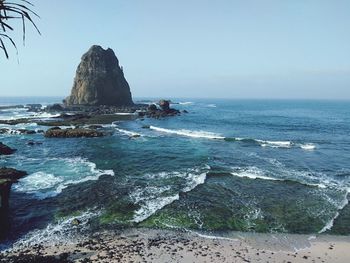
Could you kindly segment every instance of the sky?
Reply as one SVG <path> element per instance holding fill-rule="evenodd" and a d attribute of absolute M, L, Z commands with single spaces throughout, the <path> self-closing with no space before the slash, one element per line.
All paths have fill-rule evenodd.
<path fill-rule="evenodd" d="M 97 1 L 75 0 L 33 0 L 34 9 L 41 17 L 35 20 L 42 34 L 38 35 L 28 23 L 25 46 L 21 39 L 21 24 L 13 24 L 17 30 L 13 36 L 18 46 L 18 57 L 15 50 L 10 48 L 11 59 L 7 60 L 0 53 L 0 96 L 68 96 L 72 87 L 74 74 L 82 56 L 94 43 L 114 50 L 122 66 L 134 97 L 194 98 L 313 99 L 350 99 L 350 1 L 346 0 L 149 0 L 105 0 Z"/>

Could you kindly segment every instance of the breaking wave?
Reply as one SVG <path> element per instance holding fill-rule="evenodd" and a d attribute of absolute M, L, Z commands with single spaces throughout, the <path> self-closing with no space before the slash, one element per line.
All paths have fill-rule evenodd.
<path fill-rule="evenodd" d="M 149 126 L 149 129 L 159 132 L 169 134 L 173 134 L 186 137 L 210 139 L 223 140 L 230 142 L 239 142 L 257 144 L 262 147 L 281 148 L 285 148 L 298 147 L 305 150 L 313 150 L 317 147 L 315 145 L 310 143 L 302 144 L 298 143 L 294 143 L 291 141 L 274 141 L 255 139 L 246 138 L 232 137 L 225 137 L 220 134 L 204 131 L 198 131 L 182 129 L 177 130 L 173 129 L 169 129 L 153 126 Z"/>
<path fill-rule="evenodd" d="M 76 184 L 92 180 L 97 180 L 101 175 L 106 174 L 114 176 L 113 170 L 101 170 L 96 168 L 96 164 L 78 156 L 77 158 L 51 158 L 45 161 L 45 170 L 35 172 L 19 180 L 19 182 L 13 186 L 14 191 L 32 194 L 39 199 L 43 199 L 55 196 L 62 192 L 62 190 L 69 186 L 69 185 Z"/>
<path fill-rule="evenodd" d="M 157 127 L 155 126 L 150 126 L 149 128 L 156 131 L 169 134 L 174 134 L 182 136 L 190 137 L 195 138 L 216 139 L 225 139 L 225 137 L 221 136 L 221 135 L 210 132 L 202 131 L 195 131 L 183 129 L 179 130 L 175 130 Z"/>
<path fill-rule="evenodd" d="M 134 192 L 130 193 L 130 198 L 135 202 L 133 203 L 138 204 L 142 207 L 136 211 L 135 211 L 133 220 L 132 221 L 137 223 L 143 221 L 152 215 L 157 211 L 179 199 L 181 192 L 188 192 L 194 189 L 199 185 L 204 183 L 206 178 L 207 170 L 197 169 L 191 169 L 185 172 L 163 172 L 155 174 L 149 174 L 145 176 L 152 178 L 160 178 L 165 179 L 171 177 L 180 177 L 186 180 L 185 186 L 175 193 L 171 186 L 149 186 L 145 187 L 137 188 Z"/>
<path fill-rule="evenodd" d="M 51 223 L 47 225 L 45 229 L 37 229 L 32 231 L 28 233 L 23 237 L 14 243 L 12 247 L 14 249 L 21 249 L 33 246 L 38 244 L 53 245 L 65 243 L 72 243 L 77 241 L 77 234 L 80 234 L 86 230 L 88 230 L 89 222 L 92 218 L 99 216 L 101 213 L 100 211 L 94 212 L 90 211 L 86 211 L 80 215 L 73 217 L 63 219 L 56 223 Z M 73 220 L 78 220 L 79 224 L 77 225 L 73 224 Z"/>

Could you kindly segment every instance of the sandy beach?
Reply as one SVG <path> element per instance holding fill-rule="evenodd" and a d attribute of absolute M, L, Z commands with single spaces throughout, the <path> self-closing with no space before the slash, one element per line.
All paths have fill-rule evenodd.
<path fill-rule="evenodd" d="M 232 238 L 207 236 L 192 232 L 185 232 L 143 229 L 130 229 L 120 232 L 103 232 L 89 237 L 81 238 L 76 242 L 64 244 L 40 244 L 33 246 L 25 247 L 1 254 L 0 262 L 157 262 L 236 262 L 321 262 L 344 263 L 349 262 L 350 236 L 335 236 L 325 235 L 315 236 L 284 234 L 265 234 L 233 233 Z"/>

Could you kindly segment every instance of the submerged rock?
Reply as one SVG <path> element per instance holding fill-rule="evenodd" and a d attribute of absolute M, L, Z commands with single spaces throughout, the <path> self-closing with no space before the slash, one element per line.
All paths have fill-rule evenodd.
<path fill-rule="evenodd" d="M 58 127 L 55 127 L 50 129 L 45 132 L 45 137 L 52 138 L 67 138 L 86 137 L 99 137 L 104 136 L 104 133 L 98 131 L 93 129 L 80 128 L 70 129 L 62 129 Z"/>
<path fill-rule="evenodd" d="M 13 149 L 9 147 L 1 142 L 0 143 L 0 155 L 8 155 L 13 154 L 16 150 L 17 149 Z"/>
<path fill-rule="evenodd" d="M 108 48 L 106 51 L 100 46 L 94 45 L 83 55 L 80 63 L 77 69 L 72 90 L 70 96 L 66 98 L 65 103 L 67 105 L 113 105 L 117 106 L 126 105 L 133 105 L 130 89 L 129 85 L 124 76 L 123 69 L 119 66 L 119 62 L 112 49 Z"/>

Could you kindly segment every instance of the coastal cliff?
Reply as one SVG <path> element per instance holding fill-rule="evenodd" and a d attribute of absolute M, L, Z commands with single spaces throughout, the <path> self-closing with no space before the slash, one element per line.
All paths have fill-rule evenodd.
<path fill-rule="evenodd" d="M 132 97 L 129 85 L 126 79 L 125 80 L 123 69 L 119 66 L 119 62 L 113 50 L 109 48 L 105 50 L 100 46 L 94 44 L 82 57 L 81 61 L 77 69 L 72 90 L 70 96 L 66 98 L 65 103 L 67 106 L 76 105 L 102 105 L 125 106 L 133 105 Z"/>

